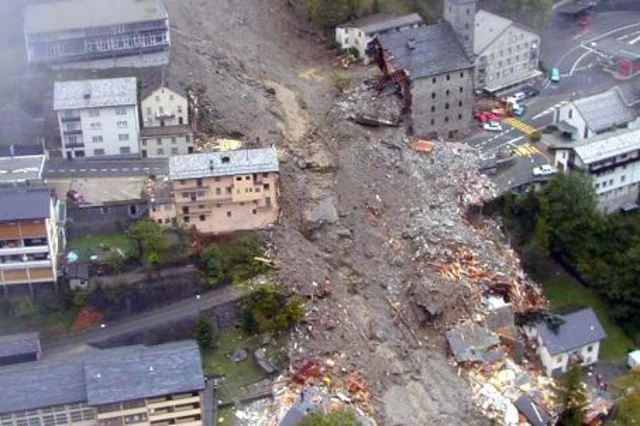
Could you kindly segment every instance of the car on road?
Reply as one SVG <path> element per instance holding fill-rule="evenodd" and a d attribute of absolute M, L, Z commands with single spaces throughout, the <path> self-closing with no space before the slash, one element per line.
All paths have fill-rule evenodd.
<path fill-rule="evenodd" d="M 520 117 L 521 116 L 525 113 L 526 109 L 526 107 L 525 105 L 517 104 L 515 105 L 514 105 L 512 109 L 512 113 L 516 116 Z"/>
<path fill-rule="evenodd" d="M 495 121 L 490 121 L 488 122 L 483 124 L 482 127 L 485 130 L 490 131 L 494 131 L 498 132 L 502 131 L 502 127 L 501 124 Z"/>
<path fill-rule="evenodd" d="M 558 68 L 551 68 L 549 75 L 551 83 L 558 83 L 560 79 L 560 76 Z"/>
<path fill-rule="evenodd" d="M 531 98 L 536 96 L 539 95 L 539 90 L 535 88 L 531 87 L 528 87 L 524 89 L 524 93 L 526 97 L 527 98 Z"/>
<path fill-rule="evenodd" d="M 558 169 L 548 164 L 547 164 L 537 167 L 533 168 L 532 172 L 534 176 L 546 176 L 554 174 L 558 172 Z"/>

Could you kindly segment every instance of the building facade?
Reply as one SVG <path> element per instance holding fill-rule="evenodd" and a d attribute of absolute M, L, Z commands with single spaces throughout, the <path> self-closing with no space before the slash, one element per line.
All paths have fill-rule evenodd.
<path fill-rule="evenodd" d="M 94 68 L 119 66 L 150 66 L 167 64 L 170 44 L 169 17 L 162 0 L 63 0 L 56 2 L 40 3 L 27 6 L 24 12 L 24 33 L 28 63 L 33 64 L 45 64 L 55 66 L 87 67 Z"/>
<path fill-rule="evenodd" d="M 63 358 L 54 356 L 40 361 L 19 364 L 0 368 L 0 383 L 12 389 L 11 395 L 0 400 L 0 424 L 8 426 L 34 425 L 45 426 L 60 424 L 78 426 L 118 426 L 134 424 L 163 426 L 177 424 L 192 426 L 201 426 L 205 424 L 203 392 L 205 386 L 199 350 L 195 341 L 185 341 L 152 346 L 128 346 L 67 355 Z"/>
<path fill-rule="evenodd" d="M 411 85 L 410 89 L 412 125 L 415 135 L 433 138 L 456 138 L 459 134 L 468 130 L 471 125 L 474 101 L 473 84 L 473 64 L 467 57 L 450 24 L 444 21 L 443 23 L 381 35 L 380 42 L 381 48 L 386 51 L 385 58 L 390 58 L 386 68 L 406 71 Z"/>
<path fill-rule="evenodd" d="M 565 136 L 571 140 L 580 141 L 621 128 L 633 129 L 638 126 L 637 115 L 633 108 L 629 107 L 617 87 L 608 91 L 572 101 L 558 107 L 555 112 L 554 123 Z"/>
<path fill-rule="evenodd" d="M 195 227 L 198 231 L 207 234 L 221 234 L 244 230 L 261 229 L 275 222 L 279 215 L 278 196 L 278 179 L 279 167 L 277 153 L 274 147 L 267 148 L 197 154 L 170 157 L 169 191 L 166 197 L 154 197 L 151 201 L 150 218 L 160 223 L 170 223 L 175 222 Z"/>
<path fill-rule="evenodd" d="M 141 154 L 142 158 L 151 157 L 164 157 L 174 155 L 182 155 L 194 152 L 194 133 L 190 125 L 188 103 L 186 98 L 164 86 L 154 91 L 142 100 L 143 127 L 141 131 Z"/>
<path fill-rule="evenodd" d="M 378 35 L 394 31 L 400 31 L 411 28 L 415 28 L 424 24 L 422 17 L 416 13 L 398 17 L 390 14 L 382 13 L 378 13 L 346 24 L 337 26 L 336 29 L 336 41 L 342 49 L 354 49 L 358 52 L 358 57 L 368 63 L 370 58 L 369 51 L 370 42 Z"/>
<path fill-rule="evenodd" d="M 64 155 L 68 159 L 88 157 L 124 157 L 128 158 L 140 156 L 139 139 L 139 123 L 136 78 L 123 78 L 56 82 L 54 86 L 54 110 L 58 115 L 58 122 Z"/>
<path fill-rule="evenodd" d="M 445 21 L 449 22 L 457 36 L 468 58 L 472 59 L 474 54 L 474 44 L 475 30 L 474 19 L 476 12 L 476 0 L 444 0 L 443 9 L 443 17 Z"/>
<path fill-rule="evenodd" d="M 592 308 L 586 308 L 562 316 L 564 322 L 554 329 L 545 322 L 539 323 L 535 326 L 525 326 L 525 332 L 529 338 L 536 342 L 537 353 L 542 363 L 546 373 L 550 377 L 557 377 L 565 373 L 571 364 L 587 366 L 598 362 L 600 343 L 606 338 L 606 334 Z"/>
<path fill-rule="evenodd" d="M 52 197 L 49 190 L 45 188 L 30 189 L 26 187 L 11 189 L 0 189 L 0 198 L 4 207 L 0 211 L 0 281 L 6 293 L 9 286 L 28 285 L 56 282 L 58 274 L 58 253 L 64 250 L 64 227 L 59 225 L 59 215 L 60 203 L 56 198 Z"/>
<path fill-rule="evenodd" d="M 555 155 L 555 163 L 558 168 L 568 173 L 573 170 L 583 170 L 592 177 L 594 188 L 601 208 L 607 212 L 614 212 L 629 203 L 637 203 L 640 195 L 640 130 L 622 130 L 593 138 L 576 146 L 557 149 Z"/>

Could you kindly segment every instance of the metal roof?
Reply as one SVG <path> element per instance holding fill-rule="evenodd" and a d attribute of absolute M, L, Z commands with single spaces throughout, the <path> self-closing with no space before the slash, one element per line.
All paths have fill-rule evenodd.
<path fill-rule="evenodd" d="M 0 337 L 0 358 L 26 354 L 37 353 L 39 350 L 39 336 L 37 332 L 32 333 L 25 333 L 1 336 Z"/>
<path fill-rule="evenodd" d="M 279 172 L 279 166 L 277 152 L 274 147 L 266 148 L 194 154 L 172 156 L 169 160 L 169 175 L 171 180 L 200 178 L 269 172 Z"/>
<path fill-rule="evenodd" d="M 384 13 L 380 13 L 356 20 L 348 24 L 342 26 L 348 26 L 357 28 L 368 34 L 372 34 L 411 25 L 423 23 L 424 22 L 421 16 L 416 13 L 400 16 L 396 16 Z"/>
<path fill-rule="evenodd" d="M 539 323 L 537 327 L 538 332 L 543 343 L 551 356 L 571 351 L 592 343 L 600 341 L 607 337 L 605 332 L 593 310 L 590 308 L 585 308 L 562 316 L 565 322 L 558 327 L 557 332 L 555 332 L 544 322 Z"/>
<path fill-rule="evenodd" d="M 412 80 L 464 69 L 472 68 L 473 64 L 466 55 L 450 24 L 446 22 L 438 24 L 409 29 L 380 35 L 381 45 L 392 54 L 391 62 L 397 67 L 401 67 L 408 71 Z M 409 48 L 409 40 L 415 40 L 415 48 Z"/>
<path fill-rule="evenodd" d="M 87 400 L 90 405 L 97 405 L 152 397 L 190 391 L 202 390 L 205 386 L 199 349 L 195 341 L 184 341 L 149 347 L 139 346 L 118 354 L 100 359 L 90 358 L 86 361 L 84 370 L 87 389 Z"/>
<path fill-rule="evenodd" d="M 550 415 L 544 410 L 527 394 L 524 394 L 516 400 L 514 404 L 519 411 L 524 415 L 529 423 L 533 426 L 547 426 L 552 419 Z"/>
<path fill-rule="evenodd" d="M 0 389 L 11 389 L 11 392 L 5 392 L 0 400 L 0 413 L 5 413 L 84 402 L 92 405 L 192 391 L 198 391 L 204 389 L 204 381 L 199 350 L 195 341 L 182 341 L 153 346 L 136 345 L 100 350 L 95 350 L 31 362 L 0 367 Z M 149 371 L 150 366 L 154 367 L 153 372 Z"/>
<path fill-rule="evenodd" d="M 30 155 L 28 156 L 14 156 L 0 157 L 0 184 L 16 183 L 21 182 L 37 180 L 41 180 L 45 159 L 45 155 Z M 14 147 L 14 152 L 16 151 Z"/>
<path fill-rule="evenodd" d="M 58 110 L 92 108 L 124 106 L 133 105 L 137 105 L 137 85 L 135 77 L 128 77 L 124 78 L 101 79 L 91 80 L 59 81 L 54 83 L 54 93 L 53 110 Z"/>
<path fill-rule="evenodd" d="M 45 188 L 41 188 L 33 190 L 28 190 L 24 188 L 17 188 L 0 192 L 0 203 L 3 207 L 0 210 L 0 222 L 5 222 L 23 220 L 31 220 L 49 218 L 50 214 L 51 197 L 49 189 Z"/>
<path fill-rule="evenodd" d="M 504 17 L 491 13 L 481 9 L 476 12 L 474 23 L 475 27 L 474 34 L 474 43 L 473 50 L 475 55 L 479 54 L 483 51 L 499 36 L 508 28 L 513 24 L 513 21 Z"/>
<path fill-rule="evenodd" d="M 626 105 L 618 90 L 613 89 L 592 96 L 579 99 L 574 101 L 573 104 L 581 114 L 587 126 L 594 132 L 599 132 L 631 121 L 636 118 L 634 111 Z"/>
<path fill-rule="evenodd" d="M 34 4 L 27 6 L 24 13 L 24 30 L 25 34 L 43 33 L 78 29 L 91 28 L 150 21 L 168 19 L 168 14 L 162 0 L 67 0 L 63 1 Z"/>
<path fill-rule="evenodd" d="M 582 144 L 578 145 L 573 148 L 575 152 L 586 165 L 591 164 L 595 162 L 638 150 L 640 147 L 640 129 L 630 130 L 626 129 L 613 133 L 604 135 L 587 140 Z"/>

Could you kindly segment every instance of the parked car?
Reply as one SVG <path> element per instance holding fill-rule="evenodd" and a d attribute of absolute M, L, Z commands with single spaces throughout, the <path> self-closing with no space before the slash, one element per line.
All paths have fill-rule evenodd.
<path fill-rule="evenodd" d="M 523 115 L 524 114 L 526 110 L 526 106 L 525 105 L 521 105 L 517 104 L 512 108 L 512 111 L 514 115 L 519 117 Z"/>
<path fill-rule="evenodd" d="M 556 68 L 551 68 L 550 73 L 549 71 L 550 81 L 553 83 L 558 83 L 560 79 L 560 74 L 558 69 Z"/>
<path fill-rule="evenodd" d="M 548 164 L 533 168 L 532 172 L 534 176 L 545 176 L 554 174 L 558 172 L 557 168 L 554 167 Z"/>
<path fill-rule="evenodd" d="M 502 127 L 501 124 L 495 121 L 490 121 L 488 122 L 483 124 L 483 129 L 489 131 L 502 131 Z"/>
<path fill-rule="evenodd" d="M 535 88 L 531 87 L 528 87 L 524 89 L 524 93 L 526 97 L 527 98 L 531 98 L 536 96 L 539 95 L 539 90 Z"/>

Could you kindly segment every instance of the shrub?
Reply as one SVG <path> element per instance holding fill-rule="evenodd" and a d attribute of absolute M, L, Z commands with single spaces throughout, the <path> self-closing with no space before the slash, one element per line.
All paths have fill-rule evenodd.
<path fill-rule="evenodd" d="M 331 78 L 331 82 L 334 88 L 335 88 L 339 91 L 342 92 L 347 89 L 350 85 L 350 79 L 341 72 L 337 71 L 332 74 Z"/>
<path fill-rule="evenodd" d="M 541 136 L 540 132 L 536 131 L 535 131 L 530 134 L 530 140 L 533 142 L 538 142 L 541 140 Z"/>
<path fill-rule="evenodd" d="M 246 235 L 224 243 L 210 245 L 204 251 L 201 257 L 201 265 L 204 270 L 208 283 L 212 285 L 216 285 L 226 281 L 230 281 L 235 283 L 239 283 L 255 277 L 268 271 L 268 266 L 254 258 L 264 255 L 261 240 L 254 235 Z"/>
<path fill-rule="evenodd" d="M 203 313 L 199 313 L 196 319 L 196 339 L 201 350 L 201 352 L 211 347 L 213 340 L 213 329 L 211 324 L 209 320 Z"/>
<path fill-rule="evenodd" d="M 325 413 L 321 408 L 303 418 L 298 424 L 298 426 L 362 426 L 362 423 L 358 419 L 354 411 L 347 408 L 340 408 Z"/>
<path fill-rule="evenodd" d="M 274 284 L 269 284 L 262 286 L 250 295 L 247 300 L 243 317 L 243 326 L 247 332 L 254 333 L 259 332 L 282 331 L 290 328 L 301 319 L 304 314 L 304 301 L 300 296 L 288 297 L 281 288 Z"/>

